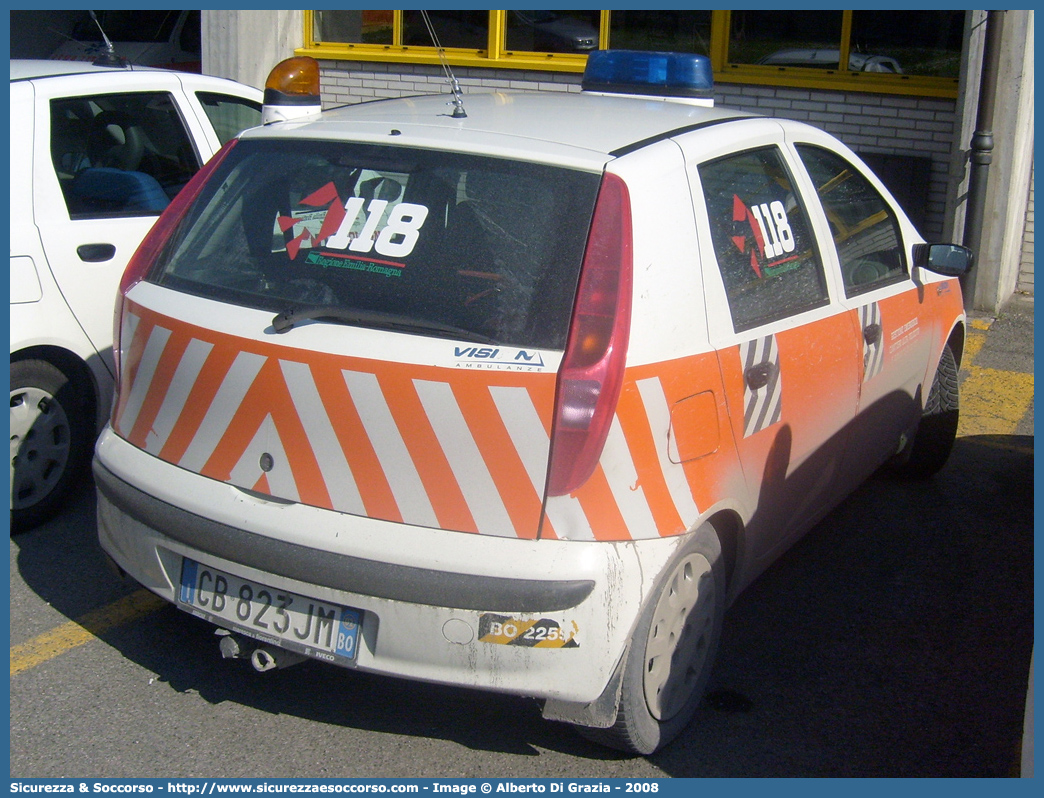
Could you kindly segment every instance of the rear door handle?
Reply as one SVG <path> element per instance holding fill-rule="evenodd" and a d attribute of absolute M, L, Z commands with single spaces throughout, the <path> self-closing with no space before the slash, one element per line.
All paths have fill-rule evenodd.
<path fill-rule="evenodd" d="M 78 246 L 76 252 L 82 261 L 91 263 L 104 262 L 112 259 L 116 253 L 116 248 L 114 245 L 105 243 L 97 243 L 93 244 L 85 244 Z"/>
<path fill-rule="evenodd" d="M 864 339 L 868 345 L 874 345 L 880 342 L 882 333 L 881 324 L 873 323 L 864 327 L 863 332 Z"/>

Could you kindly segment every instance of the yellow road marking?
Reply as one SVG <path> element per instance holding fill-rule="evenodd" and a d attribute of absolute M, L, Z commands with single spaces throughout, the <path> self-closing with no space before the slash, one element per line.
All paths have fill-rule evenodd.
<path fill-rule="evenodd" d="M 973 330 L 969 330 L 967 333 L 962 361 L 965 364 L 970 364 L 980 352 L 986 340 L 986 334 Z"/>
<path fill-rule="evenodd" d="M 1011 435 L 1027 412 L 1034 397 L 1034 375 L 979 367 L 972 365 L 966 368 L 967 375 L 961 386 L 960 420 L 958 430 L 958 436 L 995 434 L 1002 435 Z"/>
<path fill-rule="evenodd" d="M 108 605 L 89 612 L 77 619 L 66 623 L 16 646 L 11 647 L 11 676 L 34 667 L 95 638 L 109 629 L 153 612 L 166 604 L 164 600 L 143 588 Z"/>
<path fill-rule="evenodd" d="M 962 370 L 964 378 L 960 388 L 960 418 L 958 430 L 958 436 L 981 435 L 1011 435 L 1028 410 L 1034 395 L 1034 374 L 1004 371 L 976 366 L 974 362 L 987 340 L 986 332 L 992 327 L 992 319 L 970 319 L 966 338 Z"/>

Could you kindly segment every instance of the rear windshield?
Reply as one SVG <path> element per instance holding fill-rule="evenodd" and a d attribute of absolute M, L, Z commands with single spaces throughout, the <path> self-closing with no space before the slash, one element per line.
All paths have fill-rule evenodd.
<path fill-rule="evenodd" d="M 232 149 L 153 269 L 149 280 L 187 293 L 294 317 L 536 348 L 564 349 L 573 298 L 600 177 L 596 174 L 509 160 L 407 148 L 345 143 L 269 140 L 240 142 Z"/>

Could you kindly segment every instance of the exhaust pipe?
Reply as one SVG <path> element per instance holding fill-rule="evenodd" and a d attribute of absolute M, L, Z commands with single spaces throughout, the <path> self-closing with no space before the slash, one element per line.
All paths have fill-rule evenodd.
<path fill-rule="evenodd" d="M 301 654 L 276 647 L 260 646 L 253 650 L 250 656 L 251 665 L 259 672 L 264 672 L 275 669 L 289 667 L 304 661 L 308 658 Z"/>
<path fill-rule="evenodd" d="M 265 672 L 270 670 L 292 666 L 308 659 L 305 655 L 279 648 L 260 644 L 253 640 L 225 629 L 217 629 L 214 633 L 220 637 L 219 646 L 223 659 L 249 659 L 252 666 L 259 672 Z"/>
<path fill-rule="evenodd" d="M 224 659 L 236 659 L 248 656 L 248 645 L 245 639 L 239 636 L 234 634 L 228 630 L 219 628 L 215 630 L 215 634 L 220 638 L 219 642 L 219 646 L 221 654 Z"/>

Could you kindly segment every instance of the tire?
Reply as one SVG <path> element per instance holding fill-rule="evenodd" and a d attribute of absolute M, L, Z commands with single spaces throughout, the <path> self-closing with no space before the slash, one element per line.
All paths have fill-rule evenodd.
<path fill-rule="evenodd" d="M 11 443 L 10 491 L 11 533 L 23 531 L 42 523 L 59 509 L 70 490 L 84 474 L 92 440 L 93 416 L 90 398 L 77 382 L 47 361 L 30 359 L 12 362 L 10 366 L 10 427 Z"/>
<path fill-rule="evenodd" d="M 717 650 L 724 615 L 726 581 L 720 543 L 713 527 L 706 525 L 694 532 L 665 570 L 658 588 L 651 596 L 634 631 L 626 653 L 616 725 L 605 729 L 576 727 L 584 737 L 602 745 L 634 754 L 652 754 L 674 739 L 690 722 L 704 694 Z"/>
<path fill-rule="evenodd" d="M 945 465 L 955 442 L 959 419 L 959 384 L 956 360 L 950 346 L 945 345 L 916 433 L 904 452 L 900 454 L 892 464 L 891 471 L 904 479 L 921 480 L 928 479 Z"/>

